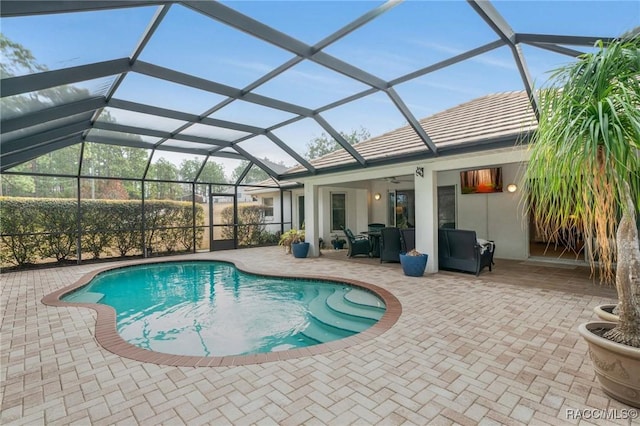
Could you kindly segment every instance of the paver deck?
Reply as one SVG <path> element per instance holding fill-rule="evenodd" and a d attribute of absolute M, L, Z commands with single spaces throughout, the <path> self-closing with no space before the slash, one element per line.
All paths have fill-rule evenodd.
<path fill-rule="evenodd" d="M 1 424 L 190 424 L 279 425 L 310 424 L 347 425 L 396 424 L 481 425 L 502 424 L 629 424 L 629 419 L 583 420 L 568 418 L 569 410 L 602 409 L 621 410 L 630 408 L 605 396 L 596 380 L 586 346 L 577 331 L 578 324 L 595 318 L 592 309 L 597 304 L 615 302 L 615 291 L 594 284 L 582 267 L 498 260 L 493 272 L 484 271 L 480 276 L 447 272 L 417 278 L 404 276 L 398 264 L 380 264 L 371 259 L 345 260 L 344 253 L 331 251 L 318 258 L 297 259 L 284 255 L 280 246 L 181 256 L 177 259 L 228 259 L 253 272 L 328 275 L 367 282 L 391 291 L 402 303 L 402 315 L 393 327 L 381 335 L 343 349 L 297 358 L 243 366 L 177 367 L 140 362 L 114 355 L 95 341 L 95 311 L 80 307 L 52 307 L 41 304 L 42 297 L 74 282 L 87 273 L 106 265 L 91 264 L 0 274 L 2 313 L 0 370 Z"/>

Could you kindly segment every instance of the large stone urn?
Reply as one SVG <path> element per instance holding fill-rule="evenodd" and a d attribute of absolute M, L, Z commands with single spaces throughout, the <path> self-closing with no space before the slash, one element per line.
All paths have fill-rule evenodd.
<path fill-rule="evenodd" d="M 598 335 L 597 331 L 603 329 L 608 330 L 616 326 L 616 323 L 608 322 L 589 322 L 579 326 L 578 330 L 589 346 L 589 353 L 595 372 L 604 392 L 612 398 L 634 407 L 640 408 L 640 349 L 614 342 Z"/>

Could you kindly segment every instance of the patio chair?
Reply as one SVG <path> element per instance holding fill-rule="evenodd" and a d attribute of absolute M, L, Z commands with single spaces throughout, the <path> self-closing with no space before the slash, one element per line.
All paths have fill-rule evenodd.
<path fill-rule="evenodd" d="M 475 273 L 477 277 L 483 268 L 488 266 L 490 271 L 492 271 L 493 259 L 496 244 L 492 241 L 479 241 L 476 236 L 476 232 L 472 230 L 446 229 L 442 228 L 438 230 L 438 253 L 439 269 L 457 270 Z"/>
<path fill-rule="evenodd" d="M 380 262 L 386 261 L 391 262 L 400 262 L 400 254 L 402 250 L 402 246 L 400 230 L 394 227 L 386 227 L 381 230 L 380 247 Z"/>
<path fill-rule="evenodd" d="M 415 228 L 400 229 L 401 234 L 402 248 L 403 252 L 407 253 L 414 249 L 415 249 Z"/>
<path fill-rule="evenodd" d="M 365 255 L 369 257 L 371 252 L 371 248 L 368 236 L 362 235 L 354 235 L 350 229 L 342 227 L 347 238 L 348 246 L 348 250 L 347 257 L 353 257 L 359 255 Z"/>

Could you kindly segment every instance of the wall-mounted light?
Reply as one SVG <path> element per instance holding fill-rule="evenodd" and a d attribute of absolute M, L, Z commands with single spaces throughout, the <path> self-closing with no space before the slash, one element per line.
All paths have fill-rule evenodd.
<path fill-rule="evenodd" d="M 424 168 L 422 167 L 417 167 L 415 172 L 416 176 L 420 177 L 424 177 Z"/>
<path fill-rule="evenodd" d="M 510 183 L 512 184 L 507 185 L 507 191 L 511 193 L 513 193 L 517 191 L 517 185 L 514 183 Z"/>
<path fill-rule="evenodd" d="M 376 200 L 380 200 L 381 198 L 381 194 L 379 193 L 375 193 L 374 195 L 374 199 Z"/>

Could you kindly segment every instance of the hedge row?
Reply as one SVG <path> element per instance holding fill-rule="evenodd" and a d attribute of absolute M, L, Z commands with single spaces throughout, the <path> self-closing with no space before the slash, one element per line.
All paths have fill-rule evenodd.
<path fill-rule="evenodd" d="M 277 235 L 266 230 L 265 218 L 265 207 L 261 205 L 242 205 L 238 207 L 238 222 L 237 231 L 238 245 L 242 247 L 248 247 L 267 244 L 276 244 L 279 239 Z M 222 210 L 222 222 L 231 224 L 234 223 L 233 212 L 233 207 L 227 207 Z M 225 239 L 234 239 L 234 227 L 223 227 L 221 236 Z"/>
<path fill-rule="evenodd" d="M 76 257 L 79 227 L 81 238 L 81 251 L 97 258 L 106 255 L 125 256 L 132 253 L 141 253 L 143 248 L 142 237 L 143 233 L 142 206 L 140 201 L 85 200 L 80 203 L 80 224 L 78 220 L 77 200 L 73 199 L 55 199 L 0 197 L 0 259 L 3 264 L 9 263 L 23 265 L 46 259 L 54 258 L 59 262 Z M 156 252 L 188 251 L 193 249 L 193 203 L 159 200 L 147 200 L 145 204 L 144 245 Z M 204 212 L 202 206 L 196 205 L 196 226 L 204 225 Z M 197 244 L 202 238 L 203 231 L 199 228 L 196 235 Z"/>

